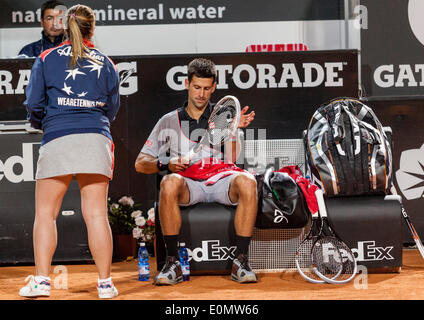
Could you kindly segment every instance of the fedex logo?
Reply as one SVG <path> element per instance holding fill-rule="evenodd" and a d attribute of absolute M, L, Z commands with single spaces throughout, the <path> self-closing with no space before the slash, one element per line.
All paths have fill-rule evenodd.
<path fill-rule="evenodd" d="M 341 248 L 338 249 L 339 251 L 334 247 L 332 243 L 322 243 L 324 244 L 316 243 L 317 247 L 322 245 L 322 254 L 324 263 L 328 263 L 333 260 L 340 263 L 340 256 L 345 262 L 347 258 L 352 261 L 353 257 L 357 261 L 371 261 L 390 260 L 394 260 L 394 257 L 390 254 L 394 247 L 393 246 L 381 247 L 376 245 L 375 241 L 358 241 L 358 248 L 351 248 L 354 257 L 345 250 Z"/>
<path fill-rule="evenodd" d="M 3 160 L 0 157 L 0 182 L 4 178 L 12 183 L 18 183 L 23 182 L 34 181 L 34 167 L 33 163 L 34 159 L 33 152 L 33 144 L 40 144 L 40 141 L 35 143 L 22 143 L 22 155 L 15 155 Z"/>
<path fill-rule="evenodd" d="M 187 249 L 189 256 L 189 260 L 193 259 L 193 260 L 197 262 L 208 261 L 214 261 L 230 260 L 234 259 L 235 254 L 236 246 L 226 247 L 228 246 L 220 246 L 220 240 L 209 240 L 205 241 L 202 241 L 202 246 L 198 248 L 194 248 L 193 250 Z"/>
<path fill-rule="evenodd" d="M 366 261 L 389 260 L 394 260 L 394 257 L 390 254 L 394 247 L 392 246 L 383 247 L 377 246 L 375 241 L 358 241 L 358 248 L 352 248 L 352 252 L 353 252 L 357 261 Z"/>

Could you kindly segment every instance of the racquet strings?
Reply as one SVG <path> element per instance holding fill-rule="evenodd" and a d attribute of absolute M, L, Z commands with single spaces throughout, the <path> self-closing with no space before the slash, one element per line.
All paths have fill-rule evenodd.
<path fill-rule="evenodd" d="M 317 271 L 326 278 L 333 279 L 339 276 L 343 269 L 343 265 L 342 258 L 339 248 L 340 244 L 338 240 L 332 237 L 324 236 L 316 241 L 311 251 L 311 255 L 312 263 L 316 271 Z"/>
<path fill-rule="evenodd" d="M 335 281 L 333 282 L 337 283 L 337 282 L 341 283 L 350 281 L 355 275 L 357 271 L 357 264 L 354 256 L 352 251 L 350 249 L 345 243 L 341 242 L 341 244 L 339 250 L 341 254 L 343 263 L 343 267 L 342 271 Z"/>
<path fill-rule="evenodd" d="M 311 251 L 317 236 L 319 232 L 319 227 L 317 223 L 318 218 L 313 218 L 309 232 L 298 248 L 296 252 L 295 260 L 298 271 L 303 278 L 310 282 L 315 283 L 325 283 L 313 270 L 313 264 L 312 260 Z"/>
<path fill-rule="evenodd" d="M 223 143 L 228 140 L 229 136 L 233 133 L 235 124 L 234 120 L 237 113 L 236 104 L 233 99 L 229 98 L 230 99 L 225 100 L 223 104 L 218 107 L 216 106 L 214 111 L 209 120 L 208 131 L 209 142 L 213 145 L 218 145 Z"/>
<path fill-rule="evenodd" d="M 354 276 L 356 272 L 356 262 L 353 254 L 349 247 L 344 242 L 338 238 L 334 232 L 328 224 L 326 220 L 323 226 L 323 232 L 325 236 L 318 240 L 312 250 L 312 256 L 313 264 L 315 268 L 314 271 L 318 273 L 326 282 L 333 283 L 344 283 L 350 281 Z"/>

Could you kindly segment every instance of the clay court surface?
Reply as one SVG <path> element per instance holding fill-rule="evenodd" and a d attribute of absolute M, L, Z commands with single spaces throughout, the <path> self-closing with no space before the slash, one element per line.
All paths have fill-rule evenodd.
<path fill-rule="evenodd" d="M 255 284 L 239 284 L 232 281 L 229 275 L 204 275 L 192 276 L 190 281 L 170 287 L 159 287 L 152 285 L 152 281 L 146 282 L 140 282 L 137 278 L 137 265 L 135 260 L 112 263 L 112 274 L 115 284 L 119 291 L 119 296 L 114 299 L 131 300 L 393 300 L 419 300 L 424 299 L 424 261 L 417 250 L 409 249 L 403 249 L 403 265 L 400 273 L 368 273 L 367 288 L 364 288 L 366 282 L 363 277 L 344 285 L 314 284 L 308 283 L 295 272 L 259 273 L 259 282 Z M 51 298 L 37 298 L 41 300 L 98 300 L 96 286 L 97 276 L 95 264 L 85 264 L 83 265 L 66 265 L 68 273 L 68 289 L 52 289 Z M 26 276 L 33 273 L 34 266 L 8 266 L 0 268 L 0 300 L 19 300 L 18 291 L 23 284 Z M 51 274 L 52 283 L 64 284 L 55 277 L 64 273 Z M 156 272 L 155 260 L 151 258 L 151 271 Z"/>

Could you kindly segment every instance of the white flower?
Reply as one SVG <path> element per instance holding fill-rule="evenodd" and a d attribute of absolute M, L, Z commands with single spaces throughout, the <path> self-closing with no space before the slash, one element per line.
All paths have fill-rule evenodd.
<path fill-rule="evenodd" d="M 112 205 L 112 209 L 118 209 L 119 207 L 120 206 L 116 203 L 113 203 Z"/>
<path fill-rule="evenodd" d="M 142 215 L 142 211 L 138 210 L 134 211 L 133 211 L 131 215 L 131 217 L 135 219 L 136 218 L 141 216 Z"/>
<path fill-rule="evenodd" d="M 145 234 L 146 241 L 151 241 L 152 239 L 152 235 L 151 234 L 147 234 L 146 236 Z"/>
<path fill-rule="evenodd" d="M 137 227 L 133 229 L 133 237 L 137 239 L 140 238 L 143 234 L 143 233 L 142 229 L 141 229 Z"/>
<path fill-rule="evenodd" d="M 144 226 L 146 223 L 146 219 L 142 216 L 138 217 L 135 220 L 136 225 L 142 227 L 140 226 Z"/>
<path fill-rule="evenodd" d="M 126 196 L 122 196 L 124 197 L 120 197 L 122 198 L 118 200 L 119 203 L 123 205 L 127 205 L 132 207 L 134 204 L 134 200 L 130 197 Z"/>

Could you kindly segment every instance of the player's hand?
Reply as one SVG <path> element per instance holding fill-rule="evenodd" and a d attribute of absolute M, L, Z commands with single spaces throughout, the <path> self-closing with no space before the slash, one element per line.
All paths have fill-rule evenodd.
<path fill-rule="evenodd" d="M 183 156 L 181 157 L 174 157 L 170 159 L 168 166 L 169 170 L 174 173 L 177 172 L 185 170 L 189 165 L 189 162 L 187 158 Z"/>
<path fill-rule="evenodd" d="M 246 106 L 241 110 L 240 118 L 238 126 L 238 128 L 245 128 L 250 125 L 250 124 L 253 120 L 255 116 L 255 112 L 253 111 L 252 111 L 248 114 L 246 114 L 249 108 L 250 107 Z"/>

